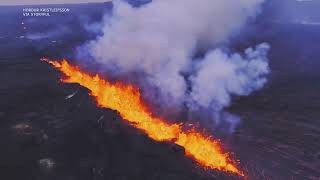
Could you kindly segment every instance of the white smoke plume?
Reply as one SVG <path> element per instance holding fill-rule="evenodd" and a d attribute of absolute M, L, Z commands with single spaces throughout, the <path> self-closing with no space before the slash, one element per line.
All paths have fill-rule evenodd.
<path fill-rule="evenodd" d="M 228 106 L 231 100 L 231 95 L 248 95 L 253 91 L 261 88 L 267 81 L 264 75 L 269 73 L 269 67 L 266 55 L 269 48 L 268 44 L 263 43 L 257 46 L 255 49 L 249 48 L 245 51 L 245 55 L 243 58 L 241 55 L 237 54 L 228 55 L 219 49 L 216 49 L 207 53 L 204 59 L 196 64 L 197 73 L 191 76 L 191 80 L 193 89 L 190 95 L 192 101 L 201 107 L 208 108 L 211 106 L 214 110 L 222 110 L 222 108 Z"/>
<path fill-rule="evenodd" d="M 222 45 L 225 46 L 230 38 L 237 35 L 248 20 L 255 17 L 260 12 L 260 7 L 264 0 L 155 0 L 140 7 L 133 7 L 125 2 L 119 0 L 113 2 L 114 4 L 112 16 L 104 23 L 103 34 L 85 47 L 89 47 L 91 56 L 97 61 L 105 66 L 113 76 L 127 76 L 139 79 L 140 85 L 146 96 L 152 96 L 152 101 L 160 102 L 168 108 L 173 107 L 177 108 L 186 105 L 190 108 L 203 107 L 219 111 L 230 104 L 232 95 L 246 95 L 262 87 L 266 81 L 265 75 L 269 72 L 268 63 L 266 56 L 269 46 L 265 43 L 254 48 L 250 48 L 240 54 L 230 54 L 218 48 Z M 203 52 L 204 58 L 195 57 L 197 52 Z M 143 76 L 135 77 L 134 74 L 142 74 Z"/>

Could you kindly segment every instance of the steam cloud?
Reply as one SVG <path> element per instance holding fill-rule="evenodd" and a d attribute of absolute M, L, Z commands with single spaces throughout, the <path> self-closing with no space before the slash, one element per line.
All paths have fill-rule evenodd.
<path fill-rule="evenodd" d="M 253 91 L 260 89 L 266 82 L 265 75 L 269 73 L 268 60 L 266 56 L 269 46 L 264 43 L 248 49 L 241 53 L 231 53 L 225 48 L 230 38 L 237 35 L 250 18 L 254 18 L 259 11 L 264 0 L 153 0 L 152 2 L 136 8 L 123 1 L 114 1 L 113 15 L 104 22 L 103 35 L 88 44 L 90 54 L 95 60 L 104 65 L 113 76 L 123 77 L 128 76 L 134 79 L 138 79 L 145 96 L 154 103 L 162 105 L 168 109 L 182 107 L 187 107 L 191 109 L 205 108 L 217 112 L 230 105 L 232 95 L 248 95 Z M 200 51 L 201 55 L 197 56 Z"/>

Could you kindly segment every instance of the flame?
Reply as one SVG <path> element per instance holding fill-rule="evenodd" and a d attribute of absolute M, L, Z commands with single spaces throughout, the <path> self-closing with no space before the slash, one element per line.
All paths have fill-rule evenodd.
<path fill-rule="evenodd" d="M 79 67 L 69 64 L 67 60 L 59 61 L 51 61 L 45 57 L 40 60 L 47 62 L 62 72 L 67 77 L 61 81 L 68 83 L 77 83 L 90 90 L 90 95 L 94 97 L 99 107 L 112 109 L 117 111 L 123 119 L 127 121 L 135 127 L 143 131 L 151 138 L 157 141 L 170 141 L 184 147 L 186 155 L 193 158 L 198 163 L 206 168 L 220 170 L 233 173 L 244 177 L 244 173 L 235 166 L 230 159 L 228 154 L 222 152 L 218 141 L 213 139 L 213 138 L 200 133 L 195 130 L 183 131 L 181 124 L 169 124 L 164 120 L 153 115 L 142 100 L 139 89 L 131 85 L 127 85 L 120 82 L 112 83 L 102 78 L 98 75 L 93 76 L 87 73 L 81 71 Z"/>

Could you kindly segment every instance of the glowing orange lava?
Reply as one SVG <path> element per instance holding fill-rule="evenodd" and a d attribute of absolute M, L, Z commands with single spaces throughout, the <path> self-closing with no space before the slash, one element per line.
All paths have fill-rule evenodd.
<path fill-rule="evenodd" d="M 78 67 L 70 64 L 65 60 L 61 61 L 51 61 L 43 57 L 41 60 L 48 62 L 63 73 L 67 77 L 61 81 L 68 83 L 77 83 L 90 90 L 90 95 L 96 98 L 97 104 L 101 107 L 116 110 L 124 120 L 128 121 L 133 126 L 143 131 L 151 138 L 157 141 L 170 141 L 184 147 L 186 155 L 193 158 L 198 163 L 206 168 L 221 170 L 234 173 L 243 177 L 244 175 L 231 161 L 228 154 L 221 151 L 219 143 L 212 138 L 204 135 L 194 130 L 185 132 L 179 124 L 169 124 L 164 120 L 153 115 L 142 100 L 139 89 L 131 85 L 127 85 L 120 82 L 112 83 L 103 79 L 98 75 L 93 76 L 80 70 Z"/>

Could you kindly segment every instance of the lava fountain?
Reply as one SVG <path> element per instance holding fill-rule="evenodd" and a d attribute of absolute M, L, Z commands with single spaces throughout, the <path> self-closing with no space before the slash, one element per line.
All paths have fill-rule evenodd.
<path fill-rule="evenodd" d="M 142 99 L 141 94 L 138 88 L 132 85 L 128 85 L 120 82 L 112 83 L 96 74 L 95 76 L 82 71 L 79 67 L 69 64 L 65 59 L 62 61 L 51 61 L 45 58 L 40 59 L 45 61 L 63 73 L 66 77 L 62 81 L 66 83 L 77 83 L 90 90 L 90 95 L 94 97 L 99 107 L 111 109 L 117 111 L 122 118 L 124 120 L 128 121 L 131 125 L 147 134 L 150 138 L 156 141 L 168 141 L 184 147 L 186 156 L 193 158 L 197 163 L 205 168 L 220 170 L 227 172 L 233 173 L 240 176 L 244 176 L 244 173 L 236 167 L 235 162 L 230 157 L 228 153 L 223 153 L 221 149 L 218 141 L 194 129 L 187 131 L 183 129 L 181 124 L 171 124 L 161 118 L 154 116 L 150 110 Z"/>

